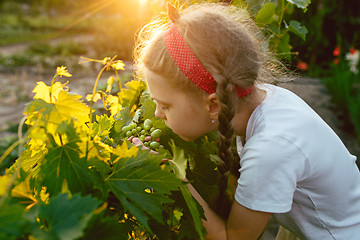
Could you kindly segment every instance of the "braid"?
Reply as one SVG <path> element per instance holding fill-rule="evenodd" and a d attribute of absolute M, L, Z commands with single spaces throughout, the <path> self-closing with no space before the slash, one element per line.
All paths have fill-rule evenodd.
<path fill-rule="evenodd" d="M 229 214 L 231 205 L 231 201 L 228 196 L 226 192 L 227 187 L 228 183 L 228 176 L 230 172 L 233 172 L 234 167 L 236 167 L 240 164 L 234 164 L 234 162 L 238 162 L 234 157 L 232 146 L 234 130 L 231 126 L 231 122 L 235 114 L 235 103 L 233 99 L 234 98 L 233 85 L 227 81 L 224 77 L 217 76 L 217 96 L 220 101 L 221 109 L 219 116 L 219 125 L 218 129 L 219 133 L 219 155 L 220 159 L 218 165 L 218 170 L 220 175 L 218 184 L 219 188 L 219 192 L 217 197 L 215 201 L 215 210 L 222 218 L 227 219 Z"/>

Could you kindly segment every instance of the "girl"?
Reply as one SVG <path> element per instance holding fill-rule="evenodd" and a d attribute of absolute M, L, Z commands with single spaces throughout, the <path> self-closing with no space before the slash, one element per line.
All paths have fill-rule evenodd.
<path fill-rule="evenodd" d="M 246 13 L 228 6 L 213 4 L 201 4 L 188 7 L 179 14 L 170 4 L 168 14 L 172 24 L 155 21 L 143 29 L 139 34 L 139 43 L 136 50 L 138 54 L 138 63 L 142 68 L 150 92 L 157 105 L 155 116 L 163 119 L 170 128 L 183 139 L 191 141 L 211 131 L 219 130 L 219 156 L 221 160 L 218 167 L 221 177 L 218 209 L 212 210 L 191 185 L 189 187 L 193 195 L 204 208 L 206 219 L 203 224 L 207 230 L 209 239 L 258 239 L 269 220 L 270 215 L 274 216 L 282 226 L 302 239 L 358 239 L 360 235 L 360 173 L 355 163 L 356 158 L 350 154 L 339 138 L 319 116 L 301 99 L 287 90 L 265 83 L 273 81 L 276 68 L 274 63 L 261 45 L 260 35 Z M 239 176 L 231 209 L 228 213 L 223 200 L 229 172 Z M 234 156 L 231 149 L 236 135 L 237 150 L 241 160 Z"/>

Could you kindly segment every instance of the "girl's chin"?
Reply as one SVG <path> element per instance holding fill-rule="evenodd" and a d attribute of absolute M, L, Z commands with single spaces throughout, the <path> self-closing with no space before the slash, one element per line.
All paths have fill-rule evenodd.
<path fill-rule="evenodd" d="M 176 133 L 179 137 L 185 141 L 189 142 L 192 141 L 193 141 L 200 137 L 201 136 L 196 137 L 192 136 L 194 137 L 188 137 L 180 135 Z"/>

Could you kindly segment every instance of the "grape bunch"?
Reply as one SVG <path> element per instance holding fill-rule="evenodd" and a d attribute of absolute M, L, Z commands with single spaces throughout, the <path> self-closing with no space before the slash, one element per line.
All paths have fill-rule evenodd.
<path fill-rule="evenodd" d="M 125 126 L 122 128 L 122 132 L 128 139 L 130 142 L 135 137 L 139 138 L 141 142 L 143 142 L 144 146 L 156 151 L 157 150 L 162 149 L 165 147 L 159 143 L 161 134 L 162 134 L 161 130 L 154 127 L 152 122 L 150 119 L 146 119 L 143 124 L 139 124 L 135 122 L 131 122 L 129 125 Z"/>

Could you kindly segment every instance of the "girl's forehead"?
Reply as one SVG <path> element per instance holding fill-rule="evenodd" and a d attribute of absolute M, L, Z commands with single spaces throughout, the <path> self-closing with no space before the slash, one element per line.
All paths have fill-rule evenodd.
<path fill-rule="evenodd" d="M 172 96 L 177 95 L 177 91 L 172 87 L 170 85 L 164 77 L 158 74 L 149 71 L 145 71 L 145 79 L 147 83 L 152 98 L 157 101 L 162 102 L 167 102 L 167 99 L 171 98 Z"/>
<path fill-rule="evenodd" d="M 182 87 L 177 88 L 172 85 L 167 78 L 161 75 L 148 70 L 144 71 L 145 79 L 147 83 L 151 96 L 153 99 L 160 103 L 170 103 L 174 101 L 184 100 L 193 102 L 196 104 L 198 104 L 206 99 L 206 94 L 200 94 L 196 93 L 188 88 L 180 88 Z"/>

